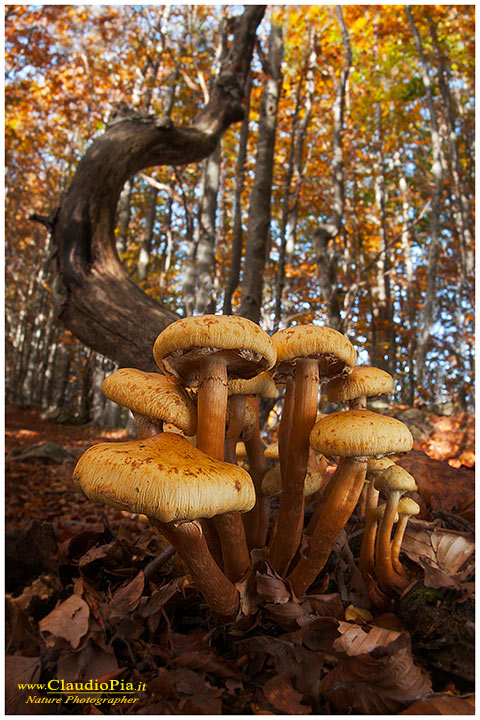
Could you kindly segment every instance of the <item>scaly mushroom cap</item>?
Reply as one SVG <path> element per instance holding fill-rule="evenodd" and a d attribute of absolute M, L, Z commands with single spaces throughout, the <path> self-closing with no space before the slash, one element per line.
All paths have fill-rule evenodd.
<path fill-rule="evenodd" d="M 281 492 L 283 488 L 282 485 L 280 466 L 276 466 L 267 471 L 262 480 L 261 489 L 262 494 L 266 496 L 273 496 Z M 322 474 L 314 471 L 308 467 L 305 479 L 304 492 L 305 497 L 310 495 L 322 488 L 324 481 Z"/>
<path fill-rule="evenodd" d="M 278 460 L 279 458 L 279 453 L 278 442 L 276 442 L 266 447 L 264 453 L 265 458 L 267 458 L 273 460 Z"/>
<path fill-rule="evenodd" d="M 242 379 L 230 380 L 228 384 L 228 395 L 246 395 L 264 398 L 277 398 L 277 388 L 269 372 L 265 371 L 257 376 L 247 380 Z"/>
<path fill-rule="evenodd" d="M 198 518 L 206 518 L 231 511 L 247 512 L 255 505 L 255 489 L 250 475 L 240 467 L 213 459 L 191 445 L 189 441 L 179 435 L 168 433 L 162 433 L 144 440 L 118 443 L 100 443 L 88 449 L 79 460 L 74 471 L 74 484 L 81 489 L 89 499 L 136 513 L 141 513 L 166 523 L 176 520 L 190 520 Z"/>
<path fill-rule="evenodd" d="M 250 378 L 274 366 L 276 358 L 276 352 L 269 335 L 255 323 L 247 319 L 236 316 L 203 315 L 185 318 L 174 322 L 161 332 L 154 343 L 153 354 L 157 364 L 166 374 L 172 375 L 188 386 L 197 387 L 200 377 L 200 358 L 211 353 L 222 353 L 227 360 L 227 368 L 229 379 Z"/>
<path fill-rule="evenodd" d="M 413 447 L 413 438 L 407 426 L 397 419 L 382 415 L 366 410 L 350 410 L 329 414 L 315 424 L 310 435 L 310 443 L 313 448 L 324 455 L 337 455 L 341 457 L 368 457 L 408 451 Z"/>
<path fill-rule="evenodd" d="M 295 373 L 295 366 L 297 359 L 306 357 L 318 359 L 320 379 L 335 377 L 347 371 L 355 365 L 357 357 L 356 350 L 347 338 L 339 332 L 329 327 L 312 325 L 301 325 L 280 330 L 271 337 L 277 352 L 277 363 L 275 371 L 275 381 L 279 384 L 282 380 Z"/>
<path fill-rule="evenodd" d="M 111 400 L 133 411 L 174 425 L 182 430 L 188 437 L 196 434 L 197 418 L 195 405 L 179 383 L 168 377 L 163 376 L 157 373 L 149 373 L 133 368 L 122 368 L 109 375 L 103 382 L 102 389 L 105 396 Z"/>
<path fill-rule="evenodd" d="M 375 488 L 386 493 L 393 491 L 409 492 L 417 490 L 417 486 L 414 478 L 405 469 L 398 465 L 392 465 L 381 473 L 375 480 Z"/>
<path fill-rule="evenodd" d="M 386 457 L 380 458 L 369 458 L 367 463 L 367 467 L 366 480 L 369 482 L 373 480 L 374 481 L 378 474 L 382 472 L 389 467 L 395 464 L 390 458 Z"/>
<path fill-rule="evenodd" d="M 386 503 L 380 505 L 373 509 L 372 514 L 375 519 L 378 520 L 382 519 L 385 513 L 386 507 L 387 507 Z M 397 523 L 399 519 L 399 515 L 397 512 L 394 517 L 394 523 Z"/>
<path fill-rule="evenodd" d="M 349 374 L 344 377 L 335 378 L 328 382 L 326 388 L 328 401 L 333 402 L 346 402 L 364 396 L 369 397 L 392 392 L 393 386 L 393 379 L 390 374 L 378 368 L 363 366 L 356 366 Z"/>
<path fill-rule="evenodd" d="M 420 511 L 420 507 L 412 498 L 404 497 L 399 500 L 397 511 L 399 515 L 418 515 Z"/>

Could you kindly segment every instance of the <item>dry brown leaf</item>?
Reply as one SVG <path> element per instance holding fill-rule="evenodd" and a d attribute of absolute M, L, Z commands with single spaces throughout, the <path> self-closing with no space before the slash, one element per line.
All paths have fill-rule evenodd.
<path fill-rule="evenodd" d="M 284 675 L 276 675 L 265 683 L 263 687 L 263 691 L 267 699 L 275 709 L 282 713 L 293 715 L 306 714 L 310 714 L 312 707 L 301 704 L 302 694 L 294 689 L 288 677 Z"/>
<path fill-rule="evenodd" d="M 448 694 L 432 694 L 414 703 L 399 714 L 416 715 L 475 715 L 475 694 L 462 697 Z"/>
<path fill-rule="evenodd" d="M 39 657 L 25 657 L 17 655 L 7 655 L 5 657 L 5 710 L 7 714 L 29 714 L 26 704 L 24 705 L 27 695 L 39 694 L 28 690 L 21 690 L 18 684 L 36 683 L 40 677 L 41 663 Z"/>
<path fill-rule="evenodd" d="M 68 682 L 77 682 L 100 678 L 100 677 L 118 670 L 118 663 L 113 651 L 109 652 L 99 647 L 97 644 L 90 640 L 86 646 L 79 652 L 73 653 L 69 650 L 63 650 L 59 656 L 57 666 L 57 675 L 59 679 L 63 679 Z"/>
<path fill-rule="evenodd" d="M 50 647 L 64 647 L 66 642 L 70 644 L 73 649 L 77 648 L 82 637 L 88 632 L 90 611 L 86 602 L 80 597 L 74 594 L 58 606 L 44 618 L 39 623 L 39 629 L 46 643 Z"/>
<path fill-rule="evenodd" d="M 413 450 L 396 462 L 407 470 L 416 480 L 420 496 L 430 510 L 439 510 L 449 512 L 453 512 L 462 505 L 474 488 L 474 471 L 464 466 L 458 469 L 453 467 L 446 462 L 442 462 L 431 458 L 423 452 L 417 450 Z"/>
<path fill-rule="evenodd" d="M 425 574 L 424 584 L 429 587 L 459 587 L 459 582 L 468 576 L 471 568 L 467 568 L 464 572 L 459 572 L 460 569 L 473 553 L 475 548 L 475 543 L 468 535 L 451 530 L 446 530 L 435 527 L 426 522 L 411 520 L 407 526 L 402 546 L 402 550 L 410 559 L 423 567 Z"/>
<path fill-rule="evenodd" d="M 338 622 L 339 637 L 333 642 L 333 648 L 340 661 L 336 667 L 326 675 L 322 683 L 322 691 L 334 705 L 340 713 L 377 714 L 395 714 L 404 708 L 408 703 L 431 692 L 431 685 L 429 677 L 414 661 L 410 651 L 410 642 L 407 634 L 376 627 L 366 631 L 359 626 L 344 622 Z"/>

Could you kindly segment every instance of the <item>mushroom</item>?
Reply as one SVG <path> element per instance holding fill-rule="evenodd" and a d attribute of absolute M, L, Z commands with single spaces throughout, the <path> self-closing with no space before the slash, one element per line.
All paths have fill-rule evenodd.
<path fill-rule="evenodd" d="M 405 452 L 411 449 L 414 441 L 408 427 L 398 420 L 366 410 L 350 410 L 330 414 L 316 423 L 309 437 L 313 448 L 327 456 L 339 455 L 339 462 L 334 475 L 335 479 L 304 554 L 288 577 L 296 596 L 302 596 L 325 565 L 338 535 L 345 525 L 353 511 L 360 495 L 365 479 L 368 457 L 384 455 L 388 453 Z"/>
<path fill-rule="evenodd" d="M 376 551 L 376 574 L 381 587 L 385 589 L 398 585 L 399 577 L 395 572 L 392 562 L 391 534 L 400 499 L 405 493 L 416 490 L 417 486 L 413 477 L 403 468 L 397 465 L 392 465 L 381 473 L 375 481 L 375 487 L 387 496 L 387 507 L 378 534 L 378 539 Z"/>
<path fill-rule="evenodd" d="M 356 363 L 356 351 L 347 338 L 332 328 L 309 325 L 291 327 L 275 333 L 272 338 L 277 351 L 277 362 L 274 373 L 276 380 L 287 382 L 284 410 L 288 420 L 281 422 L 279 430 L 280 462 L 283 489 L 278 516 L 277 529 L 270 547 L 269 562 L 279 574 L 285 574 L 299 545 L 303 523 L 304 496 L 303 489 L 309 455 L 309 436 L 317 415 L 319 384 L 321 380 L 339 375 L 349 370 Z"/>
<path fill-rule="evenodd" d="M 393 538 L 391 553 L 393 569 L 400 575 L 405 575 L 405 570 L 399 559 L 402 542 L 409 518 L 420 513 L 420 507 L 412 498 L 404 497 L 399 500 L 397 511 L 399 519 Z"/>
<path fill-rule="evenodd" d="M 170 433 L 162 433 L 142 440 L 118 443 L 100 443 L 88 449 L 81 457 L 74 470 L 74 482 L 89 499 L 132 512 L 145 514 L 175 548 L 210 608 L 221 616 L 230 617 L 236 613 L 239 603 L 238 591 L 214 561 L 208 549 L 198 518 L 209 518 L 219 513 L 250 510 L 255 501 L 255 492 L 251 478 L 245 470 L 210 457 L 194 447 L 183 437 Z"/>
<path fill-rule="evenodd" d="M 261 494 L 260 487 L 264 475 L 267 469 L 263 443 L 261 438 L 259 422 L 259 398 L 277 398 L 277 389 L 270 373 L 267 371 L 249 380 L 233 380 L 229 382 L 229 403 L 233 403 L 240 415 L 244 407 L 244 425 L 242 434 L 248 458 L 249 470 L 255 485 L 257 496 L 257 501 L 251 512 L 244 515 L 243 520 L 249 549 L 256 547 L 261 547 L 265 544 L 268 528 L 270 509 L 270 499 Z M 245 419 L 249 410 L 254 415 L 254 423 L 250 433 L 245 426 Z M 229 434 L 227 434 L 227 453 L 229 452 Z M 237 440 L 232 433 L 230 444 Z"/>
<path fill-rule="evenodd" d="M 174 376 L 188 387 L 198 387 L 197 402 L 197 447 L 213 458 L 223 460 L 229 379 L 250 378 L 272 367 L 276 359 L 276 351 L 269 336 L 256 324 L 244 317 L 205 315 L 185 318 L 169 325 L 156 339 L 153 350 L 155 361 L 164 372 Z M 215 517 L 214 523 L 220 537 L 225 571 L 228 577 L 234 581 L 240 580 L 249 567 L 250 561 L 242 519 L 238 513 L 230 512 Z"/>
<path fill-rule="evenodd" d="M 359 567 L 363 577 L 368 584 L 368 576 L 373 578 L 375 574 L 375 542 L 378 522 L 382 519 L 386 508 L 386 503 L 382 505 L 370 508 L 367 514 L 360 552 L 359 561 Z M 398 521 L 398 513 L 395 520 Z"/>
<path fill-rule="evenodd" d="M 163 423 L 171 423 L 183 431 L 186 435 L 191 436 L 195 435 L 197 422 L 197 417 L 195 405 L 179 383 L 158 373 L 149 373 L 133 368 L 121 368 L 109 375 L 103 382 L 102 389 L 105 396 L 111 400 L 129 409 L 134 416 L 138 431 L 138 439 L 142 439 L 163 431 Z"/>
<path fill-rule="evenodd" d="M 342 377 L 338 377 L 333 379 L 328 382 L 326 388 L 328 401 L 348 403 L 349 409 L 365 409 L 367 397 L 390 393 L 393 389 L 393 379 L 391 375 L 385 371 L 378 368 L 365 366 L 356 366 L 351 373 Z"/>
<path fill-rule="evenodd" d="M 261 494 L 271 497 L 281 493 L 283 489 L 280 467 L 277 465 L 266 472 L 261 483 Z M 307 467 L 307 472 L 305 477 L 304 490 L 304 497 L 310 496 L 322 488 L 324 481 L 324 476 L 310 467 Z"/>

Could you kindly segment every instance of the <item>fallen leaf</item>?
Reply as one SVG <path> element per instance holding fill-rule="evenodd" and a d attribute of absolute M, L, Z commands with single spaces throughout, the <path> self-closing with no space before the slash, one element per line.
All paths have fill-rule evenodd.
<path fill-rule="evenodd" d="M 77 595 L 73 595 L 55 608 L 55 609 L 39 622 L 39 629 L 46 643 L 50 647 L 58 647 L 57 639 L 62 639 L 68 642 L 73 649 L 77 648 L 82 637 L 87 633 L 89 626 L 89 617 L 90 613 L 88 605 L 82 598 Z"/>
<path fill-rule="evenodd" d="M 420 565 L 425 571 L 424 584 L 429 587 L 437 588 L 444 587 L 460 588 L 459 582 L 468 576 L 471 569 L 467 567 L 464 572 L 459 572 L 460 569 L 473 553 L 475 548 L 475 542 L 467 534 L 454 531 L 441 529 L 423 521 L 409 520 L 402 545 L 402 551 L 413 561 Z"/>
<path fill-rule="evenodd" d="M 375 714 L 395 714 L 404 708 L 408 703 L 431 692 L 430 679 L 423 669 L 416 665 L 410 650 L 410 640 L 407 634 L 375 627 L 367 631 L 357 625 L 341 622 L 338 625 L 339 637 L 333 642 L 333 650 L 340 660 L 337 666 L 327 674 L 322 683 L 322 691 L 333 704 L 340 713 Z"/>
<path fill-rule="evenodd" d="M 41 662 L 39 657 L 25 657 L 17 655 L 7 655 L 5 657 L 5 710 L 7 714 L 24 714 L 28 714 L 27 708 L 24 704 L 28 694 L 35 694 L 30 690 L 23 690 L 19 688 L 19 684 L 35 683 L 40 679 Z"/>
<path fill-rule="evenodd" d="M 294 689 L 288 677 L 281 675 L 276 675 L 264 684 L 263 689 L 265 696 L 274 708 L 282 713 L 293 715 L 310 714 L 312 707 L 301 704 L 302 695 Z"/>
<path fill-rule="evenodd" d="M 475 715 L 475 696 L 474 694 L 461 697 L 448 694 L 432 694 L 414 703 L 399 714 L 416 715 Z"/>

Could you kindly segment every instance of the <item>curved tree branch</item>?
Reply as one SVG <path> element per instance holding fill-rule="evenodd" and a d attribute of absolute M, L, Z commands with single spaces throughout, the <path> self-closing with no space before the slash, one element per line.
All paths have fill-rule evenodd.
<path fill-rule="evenodd" d="M 176 314 L 148 296 L 131 281 L 117 254 L 114 238 L 117 203 L 122 189 L 128 178 L 145 168 L 157 165 L 179 165 L 200 161 L 212 153 L 225 130 L 233 123 L 241 120 L 244 114 L 243 101 L 245 84 L 251 60 L 257 27 L 263 16 L 266 6 L 247 6 L 243 15 L 234 21 L 232 43 L 211 90 L 208 103 L 189 127 L 176 126 L 168 119 L 130 111 L 124 103 L 119 106 L 105 133 L 92 144 L 80 162 L 74 177 L 55 216 L 52 228 L 57 276 L 54 286 L 54 298 L 57 316 L 72 333 L 88 346 L 125 366 L 133 366 L 146 370 L 155 369 L 151 349 L 157 334 L 176 318 Z"/>

